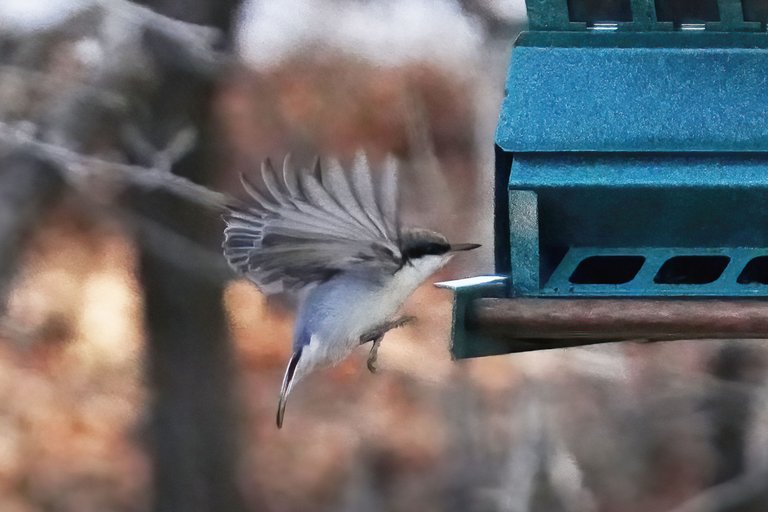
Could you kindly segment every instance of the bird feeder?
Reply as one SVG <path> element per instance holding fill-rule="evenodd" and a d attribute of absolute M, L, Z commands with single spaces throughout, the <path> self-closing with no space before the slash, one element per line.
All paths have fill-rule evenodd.
<path fill-rule="evenodd" d="M 514 45 L 496 136 L 495 231 L 495 276 L 443 283 L 455 292 L 452 351 L 456 359 L 609 341 L 708 338 L 768 338 L 768 5 L 764 0 L 527 0 L 530 30 L 521 34 Z"/>

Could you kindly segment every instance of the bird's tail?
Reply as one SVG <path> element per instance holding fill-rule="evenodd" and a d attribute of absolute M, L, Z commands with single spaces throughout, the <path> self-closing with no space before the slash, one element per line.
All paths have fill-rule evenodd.
<path fill-rule="evenodd" d="M 292 354 L 292 355 L 288 363 L 282 383 L 279 399 L 276 420 L 277 427 L 281 428 L 283 423 L 286 405 L 289 392 L 302 351 L 301 347 Z"/>

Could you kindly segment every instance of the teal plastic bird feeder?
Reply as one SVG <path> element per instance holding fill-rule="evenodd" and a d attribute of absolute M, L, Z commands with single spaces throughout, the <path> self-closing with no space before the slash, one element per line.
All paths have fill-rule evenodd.
<path fill-rule="evenodd" d="M 521 34 L 514 45 L 496 136 L 495 278 L 476 278 L 444 284 L 455 291 L 453 355 L 458 358 L 623 340 L 658 340 L 688 338 L 768 338 L 768 177 L 768 2 L 761 0 L 527 0 L 530 30 Z"/>

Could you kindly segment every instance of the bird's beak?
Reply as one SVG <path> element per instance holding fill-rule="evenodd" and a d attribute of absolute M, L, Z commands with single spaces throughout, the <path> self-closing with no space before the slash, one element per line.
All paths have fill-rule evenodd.
<path fill-rule="evenodd" d="M 449 252 L 467 251 L 475 249 L 482 246 L 479 244 L 463 243 L 465 244 L 452 244 L 450 247 Z"/>

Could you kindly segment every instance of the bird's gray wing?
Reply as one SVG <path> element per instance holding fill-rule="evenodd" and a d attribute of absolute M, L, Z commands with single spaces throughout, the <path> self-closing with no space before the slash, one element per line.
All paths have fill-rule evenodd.
<path fill-rule="evenodd" d="M 348 172 L 336 160 L 330 160 L 321 165 L 319 161 L 312 169 L 294 170 L 286 158 L 282 173 L 277 173 L 268 160 L 261 167 L 261 187 L 257 187 L 247 176 L 241 176 L 244 187 L 255 203 L 247 208 L 231 208 L 224 216 L 227 225 L 223 245 L 224 254 L 230 266 L 237 272 L 248 277 L 266 294 L 296 291 L 308 285 L 324 281 L 341 272 L 355 273 L 375 279 L 396 271 L 402 265 L 399 244 L 400 230 L 398 216 L 397 164 L 389 158 L 382 168 L 376 184 L 366 157 L 360 152 Z"/>

